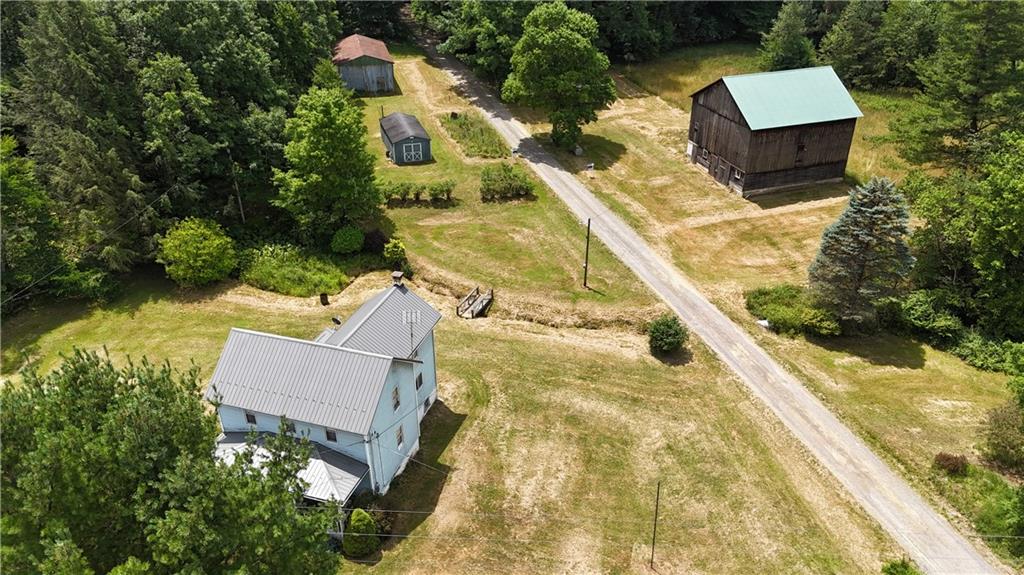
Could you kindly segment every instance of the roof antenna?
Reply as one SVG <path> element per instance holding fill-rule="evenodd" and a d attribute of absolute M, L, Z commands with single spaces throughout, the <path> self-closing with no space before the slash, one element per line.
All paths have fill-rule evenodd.
<path fill-rule="evenodd" d="M 403 313 L 403 323 L 408 324 L 409 326 L 410 350 L 409 358 L 412 357 L 414 351 L 414 325 L 420 322 L 420 310 L 405 310 Z"/>

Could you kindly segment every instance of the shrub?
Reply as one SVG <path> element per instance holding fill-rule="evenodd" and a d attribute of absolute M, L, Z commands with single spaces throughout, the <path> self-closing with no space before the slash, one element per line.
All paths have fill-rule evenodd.
<path fill-rule="evenodd" d="M 984 427 L 985 445 L 985 454 L 992 462 L 1005 469 L 1011 470 L 1017 473 L 1024 473 L 1024 408 L 1014 399 L 1002 406 L 990 410 Z"/>
<path fill-rule="evenodd" d="M 648 328 L 650 351 L 656 355 L 667 355 L 679 351 L 687 337 L 687 331 L 681 324 L 675 315 L 665 314 L 652 321 Z"/>
<path fill-rule="evenodd" d="M 362 231 L 352 225 L 347 225 L 337 230 L 332 239 L 330 247 L 333 252 L 341 254 L 350 254 L 358 251 L 363 247 L 364 239 L 364 235 Z"/>
<path fill-rule="evenodd" d="M 968 467 L 968 462 L 966 456 L 961 454 L 953 454 L 945 452 L 939 452 L 934 458 L 933 462 L 935 467 L 950 475 L 961 476 L 966 474 Z"/>
<path fill-rule="evenodd" d="M 347 528 L 343 536 L 342 547 L 346 555 L 353 557 L 364 557 L 377 551 L 380 543 L 377 533 L 377 527 L 371 515 L 362 509 L 356 508 L 350 515 Z"/>
<path fill-rule="evenodd" d="M 322 293 L 334 293 L 341 290 L 350 281 L 342 269 L 326 258 L 303 254 L 297 247 L 290 245 L 269 244 L 245 254 L 245 263 L 240 277 L 243 282 L 257 288 L 297 297 L 307 297 Z"/>
<path fill-rule="evenodd" d="M 949 309 L 947 302 L 947 293 L 943 290 L 916 290 L 907 295 L 900 303 L 899 310 L 898 325 L 921 337 L 933 342 L 941 344 L 955 341 L 961 334 L 963 330 L 963 323 Z"/>
<path fill-rule="evenodd" d="M 406 262 L 406 251 L 403 243 L 398 238 L 391 238 L 384 247 L 383 256 L 386 262 L 392 266 L 400 266 Z"/>
<path fill-rule="evenodd" d="M 746 308 L 754 315 L 767 320 L 772 330 L 782 334 L 793 335 L 801 334 L 821 336 L 833 336 L 841 334 L 841 327 L 836 317 L 829 312 L 813 305 L 810 297 L 805 289 L 799 286 L 788 284 L 759 288 L 746 293 Z"/>
<path fill-rule="evenodd" d="M 909 559 L 890 560 L 884 564 L 881 570 L 882 575 L 922 575 L 920 571 L 913 565 Z"/>
<path fill-rule="evenodd" d="M 433 183 L 428 186 L 428 197 L 432 203 L 444 203 L 451 202 L 454 189 L 456 184 L 454 180 L 448 179 Z"/>
<path fill-rule="evenodd" d="M 173 226 L 160 241 L 159 261 L 164 264 L 167 275 L 179 285 L 189 287 L 201 286 L 226 278 L 236 267 L 238 260 L 233 241 L 216 222 L 208 220 L 189 218 Z"/>
<path fill-rule="evenodd" d="M 520 166 L 507 163 L 485 166 L 481 173 L 481 179 L 480 192 L 482 200 L 487 201 L 504 200 L 531 196 L 534 191 L 534 184 L 526 172 Z"/>
<path fill-rule="evenodd" d="M 975 330 L 969 329 L 964 331 L 960 339 L 949 351 L 974 367 L 990 371 L 997 371 L 1007 373 L 1011 375 L 1024 375 L 1024 343 L 1005 341 L 1001 342 L 987 338 Z"/>

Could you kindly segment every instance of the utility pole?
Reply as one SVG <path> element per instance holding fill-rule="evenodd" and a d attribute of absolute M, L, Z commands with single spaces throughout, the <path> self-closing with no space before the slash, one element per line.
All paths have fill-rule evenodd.
<path fill-rule="evenodd" d="M 656 499 L 652 537 L 652 545 L 650 563 L 650 567 L 653 571 L 654 567 L 655 548 L 660 502 L 660 491 L 661 481 L 659 480 L 657 484 Z"/>
<path fill-rule="evenodd" d="M 585 288 L 588 287 L 587 282 L 588 277 L 589 261 L 589 248 L 590 242 L 591 224 L 591 220 L 592 219 L 588 218 L 587 223 L 587 229 L 586 242 L 585 255 L 584 272 L 583 285 Z"/>

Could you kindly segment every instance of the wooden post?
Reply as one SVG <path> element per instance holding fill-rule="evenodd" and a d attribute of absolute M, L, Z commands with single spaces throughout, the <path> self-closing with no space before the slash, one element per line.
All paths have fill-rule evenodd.
<path fill-rule="evenodd" d="M 589 258 L 589 248 L 590 240 L 591 224 L 591 220 L 592 219 L 588 218 L 587 223 L 587 229 L 586 242 L 585 255 L 584 272 L 583 285 L 585 288 L 588 287 L 587 280 L 588 280 Z"/>
<path fill-rule="evenodd" d="M 652 546 L 650 562 L 650 567 L 653 571 L 655 552 L 656 536 L 660 503 L 660 489 L 661 481 L 659 480 L 657 484 L 656 500 L 652 536 Z"/>

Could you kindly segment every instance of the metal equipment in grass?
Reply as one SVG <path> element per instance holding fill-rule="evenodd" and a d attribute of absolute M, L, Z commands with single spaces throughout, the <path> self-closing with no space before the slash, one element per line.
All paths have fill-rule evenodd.
<path fill-rule="evenodd" d="M 481 293 L 480 287 L 475 287 L 469 294 L 462 299 L 456 307 L 457 316 L 470 319 L 486 315 L 487 312 L 493 302 L 494 292 L 493 288 Z"/>

